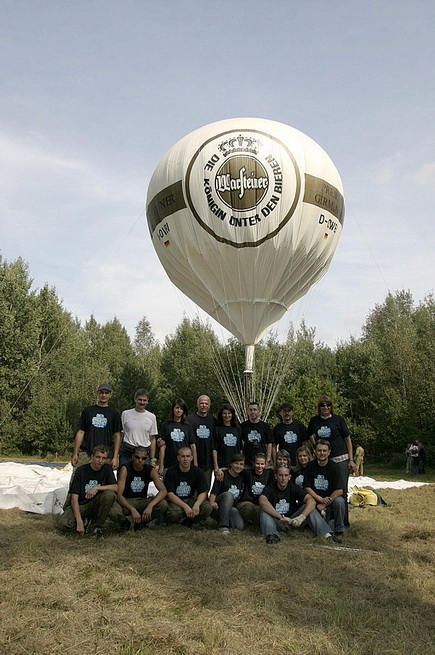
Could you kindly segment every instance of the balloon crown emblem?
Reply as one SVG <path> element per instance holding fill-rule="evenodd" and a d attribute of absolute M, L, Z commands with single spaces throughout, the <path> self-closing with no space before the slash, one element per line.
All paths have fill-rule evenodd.
<path fill-rule="evenodd" d="M 219 144 L 218 148 L 222 153 L 224 157 L 240 152 L 248 152 L 252 154 L 258 154 L 260 144 L 258 139 L 240 134 L 236 137 L 232 137 L 223 141 L 223 142 Z"/>

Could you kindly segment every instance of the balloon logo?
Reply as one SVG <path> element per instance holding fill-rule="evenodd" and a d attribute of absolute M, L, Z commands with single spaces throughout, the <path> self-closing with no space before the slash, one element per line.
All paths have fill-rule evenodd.
<path fill-rule="evenodd" d="M 175 285 L 244 344 L 253 347 L 276 321 L 326 273 L 338 243 L 344 219 L 343 187 L 335 166 L 321 147 L 306 135 L 289 126 L 269 120 L 241 118 L 217 122 L 198 129 L 174 145 L 158 164 L 149 185 L 147 201 L 147 216 L 151 237 L 158 256 L 168 275 Z"/>

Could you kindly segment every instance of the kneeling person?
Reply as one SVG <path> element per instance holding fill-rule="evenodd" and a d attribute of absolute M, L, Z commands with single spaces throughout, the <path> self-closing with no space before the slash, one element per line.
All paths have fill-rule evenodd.
<path fill-rule="evenodd" d="M 267 543 L 276 543 L 280 541 L 279 532 L 287 532 L 290 527 L 298 528 L 303 525 L 306 521 L 316 536 L 330 537 L 329 527 L 316 510 L 315 500 L 305 491 L 293 484 L 290 480 L 290 470 L 286 467 L 279 467 L 275 474 L 275 481 L 265 488 L 259 499 L 260 511 L 260 529 Z"/>
<path fill-rule="evenodd" d="M 167 491 L 168 509 L 166 515 L 167 523 L 175 523 L 180 522 L 189 526 L 193 523 L 205 520 L 211 513 L 211 506 L 207 499 L 208 493 L 208 485 L 203 471 L 199 467 L 192 465 L 193 459 L 192 450 L 188 447 L 181 447 L 178 452 L 177 458 L 178 464 L 169 468 L 166 473 L 164 480 Z"/>
<path fill-rule="evenodd" d="M 96 445 L 92 451 L 91 462 L 78 468 L 70 486 L 71 503 L 57 521 L 57 528 L 66 532 L 75 530 L 82 537 L 85 532 L 85 520 L 92 520 L 96 523 L 92 535 L 98 538 L 102 537 L 105 523 L 113 507 L 118 489 L 117 483 L 111 466 L 106 463 L 109 455 L 109 447 L 105 445 Z"/>
<path fill-rule="evenodd" d="M 242 499 L 238 506 L 238 509 L 243 519 L 245 524 L 251 523 L 258 528 L 259 524 L 259 518 L 260 514 L 259 499 L 264 490 L 273 479 L 273 469 L 266 469 L 267 460 L 266 455 L 262 453 L 258 453 L 255 457 L 253 469 L 246 470 L 245 474 L 247 478 Z"/>
<path fill-rule="evenodd" d="M 124 515 L 131 515 L 135 530 L 139 530 L 152 520 L 162 515 L 167 509 L 167 503 L 165 499 L 167 495 L 166 488 L 155 469 L 146 462 L 149 452 L 145 446 L 136 446 L 133 452 L 131 462 L 122 466 L 119 472 L 117 501 L 122 508 Z M 153 497 L 148 497 L 148 488 L 152 481 L 159 492 Z"/>
<path fill-rule="evenodd" d="M 241 453 L 234 453 L 231 458 L 229 469 L 223 472 L 223 478 L 220 482 L 217 478 L 213 485 L 210 496 L 210 503 L 214 511 L 215 516 L 218 521 L 218 530 L 225 534 L 229 534 L 231 528 L 235 528 L 239 530 L 244 530 L 244 521 L 237 507 L 238 502 L 242 496 L 246 481 L 246 472 L 244 471 L 245 459 Z"/>
<path fill-rule="evenodd" d="M 319 439 L 316 444 L 315 449 L 315 459 L 307 464 L 304 475 L 304 489 L 315 501 L 319 511 L 325 511 L 331 526 L 334 530 L 336 536 L 340 537 L 345 531 L 345 520 L 347 499 L 344 498 L 344 485 L 339 466 L 329 458 L 331 450 L 330 443 L 326 440 Z"/>

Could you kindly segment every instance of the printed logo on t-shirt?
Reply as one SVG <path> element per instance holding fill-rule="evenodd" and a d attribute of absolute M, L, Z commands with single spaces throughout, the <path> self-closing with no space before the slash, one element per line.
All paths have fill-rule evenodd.
<path fill-rule="evenodd" d="M 235 435 L 231 434 L 226 434 L 224 437 L 223 441 L 226 447 L 235 447 L 237 444 L 237 438 Z"/>
<path fill-rule="evenodd" d="M 87 484 L 85 486 L 85 493 L 87 493 L 93 488 L 96 486 L 99 486 L 99 482 L 96 480 L 89 480 Z"/>
<path fill-rule="evenodd" d="M 199 439 L 208 439 L 210 435 L 210 430 L 205 425 L 201 425 L 197 428 L 196 433 Z"/>
<path fill-rule="evenodd" d="M 317 432 L 319 440 L 320 439 L 329 439 L 331 436 L 331 430 L 330 428 L 326 426 L 322 426 Z"/>
<path fill-rule="evenodd" d="M 96 414 L 96 416 L 92 418 L 92 425 L 97 428 L 105 428 L 107 425 L 107 419 L 104 414 Z"/>
<path fill-rule="evenodd" d="M 282 499 L 276 504 L 275 508 L 277 512 L 281 514 L 285 514 L 289 512 L 290 506 L 288 502 L 284 499 Z"/>
<path fill-rule="evenodd" d="M 259 432 L 255 430 L 251 430 L 248 435 L 248 439 L 251 443 L 254 442 L 259 443 L 261 440 L 261 436 Z"/>
<path fill-rule="evenodd" d="M 298 486 L 302 488 L 304 484 L 304 476 L 303 474 L 299 474 L 295 479 L 294 483 Z"/>
<path fill-rule="evenodd" d="M 252 484 L 251 488 L 251 492 L 253 496 L 259 496 L 261 495 L 265 485 L 260 482 L 256 481 Z"/>
<path fill-rule="evenodd" d="M 178 428 L 176 428 L 170 433 L 171 439 L 175 442 L 183 442 L 185 438 L 185 435 L 183 431 Z"/>
<path fill-rule="evenodd" d="M 190 497 L 191 493 L 191 488 L 189 484 L 185 481 L 181 481 L 179 485 L 177 487 L 175 493 L 179 498 L 186 498 Z"/>
<path fill-rule="evenodd" d="M 324 476 L 319 474 L 315 477 L 314 482 L 314 488 L 320 491 L 327 491 L 329 487 L 329 482 Z"/>
<path fill-rule="evenodd" d="M 292 431 L 287 431 L 284 436 L 284 441 L 287 443 L 292 443 L 290 444 L 297 443 L 297 435 Z"/>
<path fill-rule="evenodd" d="M 231 485 L 228 491 L 233 495 L 234 499 L 236 499 L 238 498 L 240 493 L 240 489 L 235 485 Z"/>
<path fill-rule="evenodd" d="M 132 480 L 130 485 L 131 489 L 134 493 L 138 493 L 142 491 L 144 489 L 145 485 L 145 484 L 141 477 L 137 477 L 135 476 Z"/>

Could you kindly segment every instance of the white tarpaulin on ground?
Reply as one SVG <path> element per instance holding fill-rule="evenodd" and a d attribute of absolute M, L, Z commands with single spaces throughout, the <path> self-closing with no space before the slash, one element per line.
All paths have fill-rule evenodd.
<path fill-rule="evenodd" d="M 41 514 L 59 513 L 65 500 L 71 476 L 72 467 L 68 464 L 64 469 L 33 464 L 23 464 L 11 462 L 0 463 L 0 509 L 18 508 L 25 511 Z"/>
<path fill-rule="evenodd" d="M 421 486 L 431 483 L 424 483 L 424 482 L 400 480 L 394 481 L 378 481 L 372 478 L 364 476 L 355 476 L 357 477 L 350 476 L 348 486 L 350 496 L 354 487 L 356 486 L 360 488 L 365 487 L 370 487 L 374 489 L 398 489 L 398 490 Z"/>

